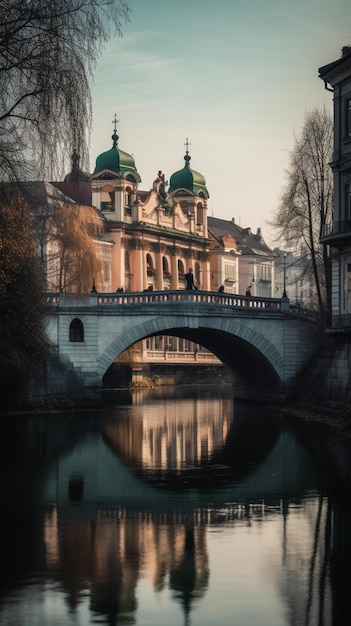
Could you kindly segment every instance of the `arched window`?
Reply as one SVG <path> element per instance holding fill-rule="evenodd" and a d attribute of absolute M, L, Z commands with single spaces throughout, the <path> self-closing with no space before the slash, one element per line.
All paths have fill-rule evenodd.
<path fill-rule="evenodd" d="M 147 276 L 149 277 L 153 277 L 155 274 L 155 270 L 153 264 L 153 260 L 150 254 L 148 253 L 146 256 L 147 272 Z"/>
<path fill-rule="evenodd" d="M 180 260 L 178 260 L 178 279 L 181 283 L 185 283 L 185 279 L 184 277 L 185 273 L 184 266 L 183 262 Z"/>
<path fill-rule="evenodd" d="M 163 271 L 164 277 L 169 277 L 170 273 L 169 272 L 169 268 L 168 261 L 166 257 L 163 257 L 162 260 Z"/>
<path fill-rule="evenodd" d="M 131 215 L 132 213 L 133 193 L 132 189 L 128 186 L 125 191 L 124 198 L 124 206 L 126 215 Z"/>
<path fill-rule="evenodd" d="M 197 261 L 195 264 L 195 282 L 198 287 L 199 288 L 200 288 L 201 282 L 201 272 L 200 265 Z"/>
<path fill-rule="evenodd" d="M 203 205 L 200 203 L 198 203 L 197 206 L 197 225 L 202 226 L 204 223 L 204 212 Z"/>
<path fill-rule="evenodd" d="M 77 318 L 76 318 L 71 322 L 70 326 L 69 335 L 69 341 L 72 342 L 83 342 L 84 340 L 84 327 L 82 321 Z"/>

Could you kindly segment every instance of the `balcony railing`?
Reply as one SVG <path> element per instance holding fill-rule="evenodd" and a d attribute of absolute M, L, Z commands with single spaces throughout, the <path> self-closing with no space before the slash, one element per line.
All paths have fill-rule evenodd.
<path fill-rule="evenodd" d="M 166 350 L 143 350 L 143 354 L 142 358 L 143 362 L 156 363 L 164 362 L 171 363 L 191 363 L 216 364 L 221 364 L 221 362 L 216 356 L 209 352 L 190 351 L 190 352 Z"/>
<path fill-rule="evenodd" d="M 324 225 L 322 233 L 322 237 L 327 237 L 350 234 L 351 236 L 351 220 L 341 220 L 339 221 L 335 221 L 331 224 L 328 225 Z"/>

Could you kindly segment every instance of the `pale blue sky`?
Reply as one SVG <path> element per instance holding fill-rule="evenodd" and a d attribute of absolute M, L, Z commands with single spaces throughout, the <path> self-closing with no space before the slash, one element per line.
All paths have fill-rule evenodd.
<path fill-rule="evenodd" d="M 149 190 L 160 168 L 168 181 L 171 174 L 184 166 L 185 142 L 188 137 L 190 142 L 191 168 L 204 174 L 209 192 L 209 215 L 226 219 L 234 217 L 242 227 L 261 228 L 268 242 L 272 240 L 268 222 L 278 204 L 294 134 L 300 132 L 305 111 L 325 105 L 332 113 L 332 97 L 318 77 L 318 68 L 340 57 L 342 45 L 351 45 L 351 0 L 157 0 L 127 0 L 131 13 L 131 21 L 123 26 L 123 37 L 112 40 L 105 49 L 97 65 L 93 91 L 93 126 L 90 169 L 93 170 L 97 155 L 111 147 L 112 121 L 116 112 L 118 120 L 119 148 L 133 154 L 142 182 L 139 188 Z"/>

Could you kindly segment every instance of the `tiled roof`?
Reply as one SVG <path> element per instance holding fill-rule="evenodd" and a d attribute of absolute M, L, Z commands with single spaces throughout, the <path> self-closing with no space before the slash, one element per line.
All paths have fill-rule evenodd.
<path fill-rule="evenodd" d="M 41 181 L 22 181 L 17 183 L 1 183 L 1 189 L 4 194 L 8 194 L 21 193 L 31 208 L 34 206 L 39 207 L 52 205 L 58 200 L 74 204 L 73 200 L 64 194 L 56 187 L 49 182 Z"/>
<path fill-rule="evenodd" d="M 243 228 L 230 221 L 212 217 L 208 217 L 208 229 L 210 234 L 223 246 L 223 237 L 228 236 L 228 235 L 234 238 L 241 253 L 247 255 L 253 255 L 272 256 L 273 252 L 265 242 L 263 238 L 260 234 L 253 234 L 249 228 Z"/>

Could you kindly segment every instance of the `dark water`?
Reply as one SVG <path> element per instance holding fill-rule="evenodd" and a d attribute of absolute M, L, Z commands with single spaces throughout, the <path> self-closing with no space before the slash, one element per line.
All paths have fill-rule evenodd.
<path fill-rule="evenodd" d="M 266 409 L 233 403 L 230 390 L 183 391 L 140 392 L 124 399 L 124 406 L 108 406 L 98 414 L 41 416 L 2 420 L 0 493 L 1 499 L 0 626 L 83 626 L 92 624 L 154 626 L 323 626 L 351 624 L 349 577 L 351 535 L 349 451 L 339 442 L 312 426 L 291 424 L 282 416 Z"/>

